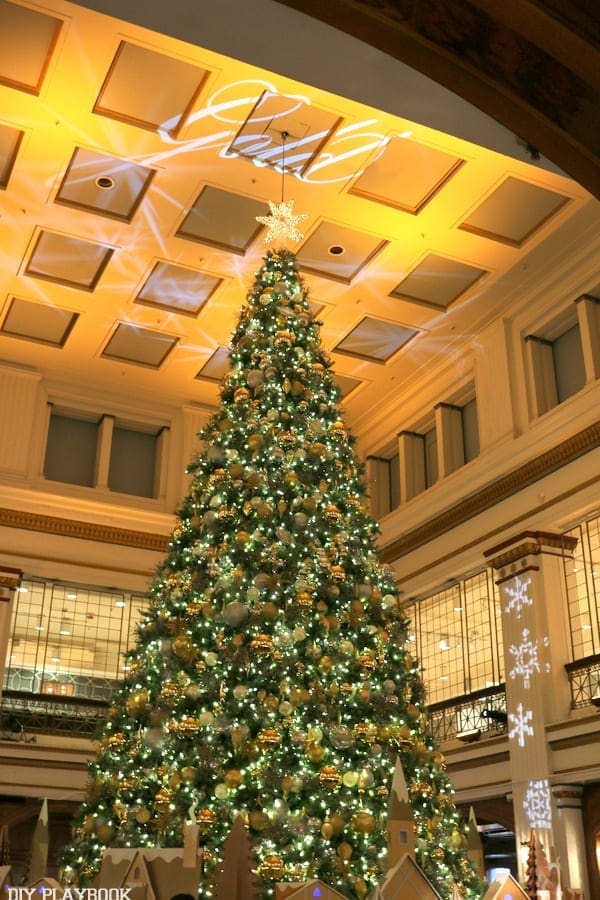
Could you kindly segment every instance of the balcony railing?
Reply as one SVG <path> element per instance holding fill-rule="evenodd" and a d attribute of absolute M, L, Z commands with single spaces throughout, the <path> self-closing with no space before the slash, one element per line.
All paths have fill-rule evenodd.
<path fill-rule="evenodd" d="M 595 654 L 565 665 L 571 688 L 571 705 L 572 709 L 583 707 L 595 702 L 600 703 L 600 654 Z"/>
<path fill-rule="evenodd" d="M 53 696 L 13 691 L 4 691 L 0 699 L 0 737 L 8 740 L 28 742 L 35 741 L 37 734 L 46 734 L 85 738 L 93 738 L 98 732 L 100 726 L 107 716 L 108 703 L 103 701 L 65 696 Z"/>
<path fill-rule="evenodd" d="M 428 706 L 430 729 L 439 744 L 459 737 L 476 739 L 484 734 L 503 734 L 507 729 L 505 684 L 502 684 Z"/>

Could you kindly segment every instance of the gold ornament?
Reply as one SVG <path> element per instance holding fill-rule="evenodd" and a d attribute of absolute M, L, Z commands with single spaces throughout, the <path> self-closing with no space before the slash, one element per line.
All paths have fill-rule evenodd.
<path fill-rule="evenodd" d="M 370 813 L 366 811 L 358 811 L 354 816 L 351 823 L 353 829 L 362 834 L 369 834 L 374 830 L 376 822 L 374 816 Z"/>
<path fill-rule="evenodd" d="M 181 770 L 181 777 L 184 782 L 193 782 L 197 775 L 198 771 L 196 767 L 192 766 L 184 766 Z"/>
<path fill-rule="evenodd" d="M 159 790 L 155 796 L 155 806 L 159 812 L 165 812 L 169 807 L 171 800 L 171 793 L 165 786 Z"/>
<path fill-rule="evenodd" d="M 260 634 L 254 637 L 250 643 L 250 649 L 259 654 L 264 654 L 269 653 L 272 649 L 272 638 L 266 634 Z"/>
<path fill-rule="evenodd" d="M 340 583 L 344 582 L 346 578 L 346 574 L 344 568 L 338 565 L 332 565 L 330 574 L 333 580 Z"/>
<path fill-rule="evenodd" d="M 150 810 L 144 807 L 140 807 L 135 814 L 135 818 L 137 822 L 141 824 L 145 824 L 149 822 L 152 816 Z"/>
<path fill-rule="evenodd" d="M 354 732 L 358 740 L 364 741 L 367 743 L 374 743 L 377 735 L 377 727 L 364 721 L 357 724 L 354 728 Z"/>
<path fill-rule="evenodd" d="M 366 672 L 370 673 L 374 672 L 377 667 L 377 662 L 374 655 L 372 651 L 365 651 L 356 658 L 359 664 Z"/>
<path fill-rule="evenodd" d="M 172 682 L 166 682 L 162 688 L 159 696 L 159 700 L 167 704 L 170 704 L 178 698 L 181 694 L 181 690 L 179 686 Z"/>
<path fill-rule="evenodd" d="M 338 507 L 334 505 L 330 505 L 325 508 L 324 513 L 325 518 L 334 523 L 339 522 L 341 518 L 341 513 Z"/>
<path fill-rule="evenodd" d="M 180 720 L 171 720 L 169 723 L 169 731 L 180 737 L 184 737 L 196 734 L 199 730 L 200 724 L 197 718 L 192 716 L 184 715 Z"/>
<path fill-rule="evenodd" d="M 307 611 L 311 609 L 313 604 L 313 598 L 307 591 L 302 591 L 296 595 L 295 602 L 298 607 L 302 610 L 306 610 Z"/>
<path fill-rule="evenodd" d="M 269 728 L 267 729 L 263 729 L 257 736 L 257 742 L 260 747 L 266 750 L 272 750 L 279 746 L 281 739 L 280 733 L 275 728 Z"/>
<path fill-rule="evenodd" d="M 338 771 L 334 766 L 327 766 L 322 768 L 319 774 L 319 781 L 322 786 L 331 791 L 334 791 L 338 789 L 341 783 L 341 776 Z"/>
<path fill-rule="evenodd" d="M 196 817 L 196 821 L 199 826 L 202 833 L 208 831 L 213 824 L 215 819 L 215 814 L 209 809 L 205 808 L 200 810 Z"/>
<path fill-rule="evenodd" d="M 333 826 L 329 819 L 325 819 L 321 828 L 321 833 L 324 838 L 328 840 L 333 836 L 334 830 Z"/>
<path fill-rule="evenodd" d="M 329 820 L 333 828 L 335 834 L 341 834 L 345 827 L 345 819 L 340 814 L 334 814 L 329 817 Z"/>
<path fill-rule="evenodd" d="M 234 393 L 233 400 L 234 398 L 234 402 L 243 402 L 247 401 L 251 398 L 251 394 L 249 390 L 243 387 L 237 389 Z"/>
<path fill-rule="evenodd" d="M 107 736 L 106 741 L 108 748 L 115 749 L 121 746 L 124 742 L 124 734 L 121 732 L 117 732 Z"/>
<path fill-rule="evenodd" d="M 128 714 L 133 717 L 139 717 L 144 713 L 148 705 L 149 696 L 147 690 L 143 689 L 142 690 L 132 693 L 126 702 L 125 707 Z"/>
<path fill-rule="evenodd" d="M 261 810 L 252 810 L 248 817 L 249 824 L 252 829 L 258 831 L 263 831 L 269 824 L 269 816 Z"/>
<path fill-rule="evenodd" d="M 337 848 L 337 853 L 340 858 L 345 861 L 349 860 L 351 858 L 353 851 L 352 845 L 346 842 L 341 842 Z"/>
<path fill-rule="evenodd" d="M 284 871 L 284 864 L 282 859 L 278 855 L 270 854 L 263 859 L 259 867 L 259 872 L 263 878 L 271 880 L 276 880 L 280 878 Z"/>
<path fill-rule="evenodd" d="M 367 893 L 368 888 L 366 883 L 363 878 L 358 877 L 354 883 L 354 891 L 359 900 L 364 900 Z"/>
<path fill-rule="evenodd" d="M 306 754 L 311 761 L 316 763 L 321 761 L 324 755 L 324 748 L 320 744 L 312 742 L 307 742 L 306 749 Z"/>
<path fill-rule="evenodd" d="M 236 769 L 232 769 L 227 771 L 224 777 L 224 781 L 228 788 L 238 788 L 243 781 L 242 773 Z"/>

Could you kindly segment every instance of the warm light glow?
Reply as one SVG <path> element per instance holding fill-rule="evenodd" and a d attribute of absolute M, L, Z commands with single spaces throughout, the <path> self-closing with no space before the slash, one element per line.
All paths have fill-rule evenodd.
<path fill-rule="evenodd" d="M 307 219 L 307 214 L 293 214 L 293 199 L 285 202 L 275 203 L 269 201 L 270 215 L 266 216 L 257 216 L 256 219 L 259 223 L 266 225 L 268 229 L 264 238 L 264 242 L 268 244 L 279 239 L 283 239 L 288 238 L 295 242 L 300 241 L 304 235 L 297 228 L 298 223 Z"/>

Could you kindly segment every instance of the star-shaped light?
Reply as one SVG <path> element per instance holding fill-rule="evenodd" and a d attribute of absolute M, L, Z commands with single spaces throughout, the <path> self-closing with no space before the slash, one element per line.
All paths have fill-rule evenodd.
<path fill-rule="evenodd" d="M 267 244 L 279 238 L 289 238 L 294 241 L 298 241 L 302 239 L 304 235 L 296 227 L 298 223 L 308 218 L 308 214 L 303 214 L 293 215 L 293 208 L 294 200 L 290 200 L 286 202 L 276 203 L 269 201 L 270 215 L 266 216 L 257 216 L 256 219 L 259 223 L 269 226 L 263 241 Z"/>

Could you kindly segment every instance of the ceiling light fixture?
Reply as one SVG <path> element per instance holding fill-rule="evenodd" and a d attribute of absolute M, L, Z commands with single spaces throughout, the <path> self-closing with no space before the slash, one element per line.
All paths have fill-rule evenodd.
<path fill-rule="evenodd" d="M 342 256 L 345 252 L 345 248 L 340 245 L 333 245 L 328 248 L 328 254 L 335 256 Z"/>
<path fill-rule="evenodd" d="M 111 190 L 115 187 L 115 183 L 114 179 L 110 176 L 100 176 L 95 179 L 95 185 L 99 188 L 103 190 Z"/>
<path fill-rule="evenodd" d="M 270 212 L 269 216 L 257 216 L 256 220 L 261 224 L 266 225 L 268 229 L 263 241 L 268 244 L 275 240 L 288 238 L 295 242 L 300 241 L 305 235 L 297 229 L 298 223 L 308 218 L 308 214 L 300 214 L 294 215 L 293 210 L 294 200 L 285 201 L 284 196 L 285 174 L 285 142 L 290 134 L 285 130 L 281 133 L 282 143 L 282 159 L 281 172 L 282 176 L 281 195 L 281 200 L 279 204 L 268 201 Z"/>

